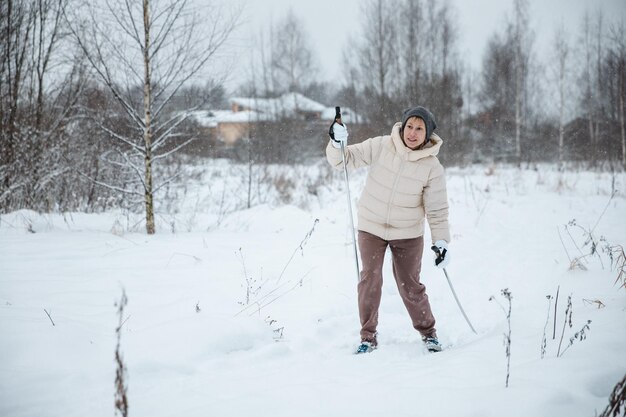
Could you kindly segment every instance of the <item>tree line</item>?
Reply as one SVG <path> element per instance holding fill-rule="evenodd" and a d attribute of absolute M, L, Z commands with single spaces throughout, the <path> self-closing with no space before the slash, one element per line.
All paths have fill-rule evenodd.
<path fill-rule="evenodd" d="M 448 140 L 441 157 L 449 164 L 500 161 L 518 164 L 553 160 L 562 166 L 571 161 L 596 166 L 607 163 L 614 168 L 626 168 L 626 140 L 624 132 L 624 83 L 626 40 L 624 21 L 613 20 L 600 9 L 588 10 L 581 19 L 576 33 L 567 33 L 563 25 L 554 27 L 549 49 L 552 54 L 542 60 L 539 56 L 528 0 L 512 0 L 510 10 L 494 27 L 483 54 L 482 68 L 475 70 L 462 60 L 459 53 L 459 24 L 449 3 L 441 0 L 370 0 L 363 3 L 359 17 L 361 28 L 359 33 L 346 40 L 342 63 L 345 78 L 338 86 L 311 78 L 318 67 L 313 50 L 307 39 L 304 21 L 291 10 L 277 23 L 256 37 L 255 53 L 249 66 L 249 81 L 240 88 L 241 93 L 256 96 L 275 96 L 288 91 L 297 91 L 329 105 L 340 104 L 351 108 L 363 117 L 358 137 L 388 133 L 405 108 L 419 104 L 429 107 L 437 118 L 441 136 Z"/>
<path fill-rule="evenodd" d="M 354 102 L 381 130 L 396 118 L 402 108 L 420 102 L 431 108 L 439 120 L 440 134 L 449 140 L 441 158 L 456 164 L 491 161 L 504 161 L 518 164 L 542 161 L 583 161 L 593 165 L 608 162 L 617 167 L 626 167 L 626 144 L 624 134 L 624 73 L 626 40 L 623 22 L 610 22 L 601 9 L 585 14 L 580 24 L 581 31 L 568 35 L 562 27 L 555 28 L 551 49 L 553 54 L 546 63 L 539 59 L 527 0 L 513 0 L 511 10 L 491 36 L 483 55 L 482 68 L 475 74 L 458 56 L 458 32 L 448 4 L 434 0 L 389 2 L 378 0 L 367 3 L 364 30 L 369 34 L 358 41 L 359 49 L 350 50 L 357 55 L 348 61 L 355 63 L 353 87 Z M 389 24 L 402 18 L 403 25 Z M 581 48 L 585 61 L 579 60 Z M 389 53 L 395 46 L 397 53 Z"/>
<path fill-rule="evenodd" d="M 438 120 L 438 132 L 446 142 L 440 157 L 446 165 L 497 162 L 521 164 L 546 161 L 621 169 L 626 168 L 626 143 L 624 123 L 626 40 L 623 22 L 613 21 L 598 8 L 582 16 L 577 33 L 567 33 L 563 27 L 555 27 L 548 61 L 539 58 L 528 0 L 512 0 L 510 12 L 495 26 L 483 55 L 482 68 L 472 69 L 460 58 L 458 22 L 449 3 L 442 0 L 367 0 L 358 16 L 361 32 L 346 40 L 343 52 L 344 79 L 334 83 L 315 78 L 320 65 L 302 17 L 293 9 L 258 34 L 239 63 L 245 67 L 245 80 L 233 91 L 227 91 L 216 69 L 230 38 L 241 29 L 241 10 L 215 3 L 166 0 L 107 0 L 85 3 L 74 0 L 7 0 L 0 2 L 0 211 L 5 212 L 25 208 L 42 211 L 103 210 L 113 207 L 145 208 L 147 233 L 154 233 L 155 194 L 180 177 L 175 158 L 202 151 L 208 155 L 233 158 L 251 165 L 272 162 L 301 163 L 304 157 L 321 157 L 326 140 L 325 129 L 319 122 L 290 118 L 255 123 L 246 140 L 232 148 L 224 147 L 191 117 L 194 110 L 226 108 L 228 95 L 268 98 L 295 91 L 329 106 L 349 107 L 361 117 L 351 125 L 351 139 L 357 140 L 388 133 L 405 107 L 421 104 L 431 109 Z"/>

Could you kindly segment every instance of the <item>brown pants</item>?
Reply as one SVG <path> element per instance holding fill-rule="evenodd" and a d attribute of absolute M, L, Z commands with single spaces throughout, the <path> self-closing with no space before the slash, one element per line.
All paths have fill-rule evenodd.
<path fill-rule="evenodd" d="M 358 231 L 358 242 L 361 255 L 362 267 L 358 289 L 358 301 L 361 326 L 361 340 L 376 343 L 376 333 L 378 322 L 378 310 L 381 302 L 383 278 L 382 271 L 384 257 L 387 246 L 391 248 L 393 267 L 393 273 L 402 299 L 412 321 L 413 326 L 423 337 L 436 336 L 434 317 L 432 313 L 425 286 L 420 283 L 421 259 L 423 254 L 424 242 L 423 236 L 417 238 L 386 241 L 372 234 L 362 231 Z"/>

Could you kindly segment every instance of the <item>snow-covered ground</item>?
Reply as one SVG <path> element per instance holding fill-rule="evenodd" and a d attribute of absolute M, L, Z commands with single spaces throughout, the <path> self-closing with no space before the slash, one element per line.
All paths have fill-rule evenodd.
<path fill-rule="evenodd" d="M 129 416 L 475 416 L 594 416 L 607 406 L 609 393 L 626 372 L 626 290 L 615 284 L 617 273 L 603 247 L 626 244 L 626 175 L 584 172 L 559 173 L 550 167 L 527 170 L 479 167 L 447 170 L 452 232 L 450 278 L 478 334 L 473 334 L 460 314 L 442 272 L 432 266 L 427 252 L 422 275 L 437 319 L 437 329 L 445 350 L 434 355 L 425 352 L 397 293 L 389 262 L 385 264 L 386 278 L 380 312 L 379 350 L 367 355 L 354 356 L 359 327 L 356 304 L 356 276 L 348 221 L 345 189 L 340 172 L 328 173 L 323 164 L 294 169 L 255 171 L 251 197 L 253 207 L 247 210 L 247 167 L 218 166 L 195 171 L 194 180 L 167 192 L 160 209 L 157 235 L 145 236 L 140 215 L 122 212 L 41 215 L 22 211 L 0 216 L 0 416 L 13 417 L 113 416 L 116 330 L 119 321 L 117 305 L 124 290 L 129 300 L 122 316 L 121 349 L 128 371 Z M 505 287 L 512 292 L 510 381 L 505 389 L 506 360 L 503 334 L 507 331 Z M 591 231 L 598 244 L 598 254 L 583 257 L 577 267 L 570 270 L 570 261 L 592 251 L 585 234 Z M 351 175 L 352 198 L 357 199 L 365 177 L 364 170 Z M 572 327 L 564 324 L 568 295 L 572 303 Z M 569 340 L 591 319 L 585 340 Z M 556 329 L 554 325 L 554 298 L 559 288 Z M 544 332 L 548 338 L 544 359 L 541 350 Z"/>

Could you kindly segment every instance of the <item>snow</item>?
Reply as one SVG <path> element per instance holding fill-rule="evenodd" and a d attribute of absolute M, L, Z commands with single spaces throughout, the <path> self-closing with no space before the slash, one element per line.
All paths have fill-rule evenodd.
<path fill-rule="evenodd" d="M 592 416 L 606 408 L 609 393 L 626 372 L 625 349 L 626 290 L 614 284 L 617 274 L 604 252 L 583 259 L 585 269 L 569 270 L 569 258 L 589 252 L 583 229 L 613 245 L 625 245 L 626 173 L 558 172 L 546 165 L 532 170 L 477 167 L 447 170 L 453 240 L 448 272 L 463 305 L 479 336 L 473 334 L 459 312 L 442 272 L 431 265 L 432 254 L 426 252 L 422 278 L 427 287 L 444 352 L 427 354 L 411 325 L 386 261 L 379 331 L 379 349 L 368 355 L 354 356 L 359 328 L 356 304 L 356 281 L 342 172 L 328 173 L 323 163 L 304 168 L 269 167 L 264 178 L 290 178 L 294 186 L 288 199 L 269 181 L 256 182 L 252 208 L 245 209 L 245 168 L 217 162 L 194 168 L 195 178 L 173 190 L 159 209 L 157 235 L 144 235 L 140 215 L 127 212 L 44 214 L 21 211 L 0 216 L 0 416 L 113 416 L 117 303 L 124 289 L 128 297 L 121 337 L 121 350 L 128 369 L 129 416 L 419 416 Z M 586 340 L 576 342 L 559 358 L 557 352 L 568 295 L 572 295 L 573 328 L 566 327 L 562 345 L 590 319 Z M 501 307 L 509 307 L 499 292 L 506 287 L 513 293 L 510 387 L 505 388 L 506 362 L 503 335 L 508 325 Z M 541 360 L 541 343 L 548 312 L 547 294 L 554 296 L 559 287 L 556 339 L 552 340 L 554 299 L 547 327 L 547 356 Z M 364 182 L 365 170 L 350 175 L 352 196 L 356 201 Z M 573 218 L 580 227 L 567 225 Z"/>
<path fill-rule="evenodd" d="M 292 115 L 298 111 L 315 112 L 322 112 L 327 108 L 324 105 L 306 97 L 299 93 L 292 92 L 284 94 L 280 97 L 271 99 L 236 97 L 230 99 L 231 104 L 236 104 L 249 109 L 255 109 L 264 113 L 283 113 L 287 115 Z"/>
<path fill-rule="evenodd" d="M 248 110 L 234 112 L 227 110 L 203 110 L 199 111 L 195 111 L 190 114 L 192 118 L 205 127 L 216 127 L 220 123 L 246 123 L 271 120 L 270 116 L 259 112 Z"/>

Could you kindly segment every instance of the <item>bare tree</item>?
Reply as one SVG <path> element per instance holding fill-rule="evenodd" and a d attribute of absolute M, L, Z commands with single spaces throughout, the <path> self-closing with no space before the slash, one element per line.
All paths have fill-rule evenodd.
<path fill-rule="evenodd" d="M 63 149 L 67 142 L 67 127 L 75 109 L 77 98 L 86 80 L 80 58 L 72 53 L 65 43 L 61 12 L 69 0 L 8 0 L 0 4 L 0 113 L 0 201 L 4 209 L 30 208 L 40 210 L 46 210 L 59 205 L 61 192 L 68 179 L 66 175 L 69 169 L 65 163 Z"/>
<path fill-rule="evenodd" d="M 507 29 L 504 35 L 495 32 L 488 41 L 483 61 L 481 79 L 481 86 L 478 96 L 482 114 L 478 116 L 483 120 L 477 125 L 485 137 L 482 146 L 488 157 L 496 159 L 508 159 L 511 152 L 511 133 L 514 123 L 514 113 L 511 109 L 510 97 L 514 97 L 514 80 L 513 57 L 508 35 L 510 31 Z"/>
<path fill-rule="evenodd" d="M 239 18 L 239 11 L 228 14 L 218 6 L 206 5 L 204 9 L 195 8 L 186 0 L 144 0 L 140 3 L 129 0 L 105 0 L 102 7 L 92 3 L 86 10 L 73 14 L 67 11 L 73 34 L 98 80 L 113 94 L 119 105 L 123 122 L 114 125 L 100 124 L 100 128 L 120 145 L 118 157 L 110 161 L 122 169 L 134 171 L 137 187 L 105 183 L 99 185 L 142 198 L 145 209 L 147 234 L 155 234 L 154 209 L 154 194 L 172 180 L 174 176 L 155 184 L 153 178 L 153 165 L 187 145 L 193 138 L 181 141 L 176 132 L 188 117 L 190 112 L 166 113 L 167 105 L 184 85 L 202 73 L 235 28 Z M 88 12 L 88 19 L 83 22 L 81 12 Z"/>
<path fill-rule="evenodd" d="M 256 97 L 275 97 L 288 92 L 304 93 L 315 80 L 318 64 L 312 48 L 308 41 L 309 37 L 304 28 L 304 23 L 290 8 L 284 17 L 275 24 L 271 23 L 252 38 L 249 59 L 245 69 L 247 73 L 247 78 L 245 84 L 239 88 L 245 95 Z M 276 113 L 280 113 L 280 109 L 276 109 Z"/>
<path fill-rule="evenodd" d="M 602 61 L 604 56 L 604 44 L 603 46 L 604 34 L 603 30 L 604 26 L 604 17 L 602 9 L 598 8 L 595 13 L 593 31 L 594 29 L 595 44 L 593 48 L 596 54 L 596 63 L 595 65 L 596 81 L 599 91 L 601 90 L 604 78 Z M 604 105 L 601 92 L 595 103 L 596 106 L 594 110 L 595 130 L 593 133 L 594 143 L 594 162 L 598 158 L 600 130 L 601 122 L 605 113 Z"/>
<path fill-rule="evenodd" d="M 27 57 L 30 45 L 29 40 L 33 25 L 32 12 L 25 1 L 17 1 L 10 0 L 0 3 L 1 31 L 2 41 L 0 45 L 2 49 L 2 59 L 0 63 L 0 91 L 1 95 L 0 108 L 0 119 L 2 138 L 1 142 L 4 168 L 14 162 L 15 158 L 17 120 L 19 116 L 18 108 L 19 96 L 22 89 L 24 73 L 27 69 Z M 5 176 L 4 190 L 9 187 L 9 177 Z"/>
<path fill-rule="evenodd" d="M 491 136 L 491 142 L 493 143 L 494 157 L 511 161 L 521 164 L 523 150 L 529 151 L 530 139 L 525 136 L 521 126 L 533 123 L 536 116 L 532 111 L 530 103 L 531 95 L 530 81 L 532 73 L 533 53 L 532 47 L 534 36 L 529 25 L 527 0 L 515 0 L 512 19 L 508 19 L 502 34 L 496 33 L 489 40 L 483 64 L 482 84 L 480 96 L 484 113 L 484 125 L 486 134 Z"/>
<path fill-rule="evenodd" d="M 0 143 L 2 159 L 2 201 L 17 189 L 25 186 L 25 183 L 14 183 L 18 173 L 15 165 L 18 159 L 19 131 L 21 115 L 19 106 L 21 95 L 23 94 L 25 73 L 28 73 L 28 54 L 31 47 L 30 41 L 33 23 L 33 11 L 25 1 L 17 1 L 10 0 L 0 3 L 1 32 L 2 40 L 0 44 L 2 56 L 0 63 L 0 130 L 2 137 Z"/>
<path fill-rule="evenodd" d="M 611 26 L 611 33 L 610 37 L 612 42 L 612 49 L 611 53 L 616 61 L 614 75 L 617 79 L 617 102 L 618 118 L 620 127 L 621 147 L 622 158 L 621 159 L 622 168 L 626 170 L 626 140 L 625 117 L 625 106 L 624 102 L 626 98 L 626 88 L 625 84 L 626 74 L 626 29 L 623 21 L 618 25 Z"/>
<path fill-rule="evenodd" d="M 405 0 L 403 5 L 404 13 L 403 25 L 400 26 L 401 36 L 400 35 L 401 46 L 399 52 L 402 58 L 402 70 L 405 85 L 404 92 L 407 97 L 407 101 L 402 103 L 407 107 L 413 104 L 410 100 L 415 100 L 421 96 L 422 89 L 426 87 L 421 84 L 426 72 L 423 63 L 423 58 L 426 52 L 424 46 L 424 28 L 425 18 L 421 0 Z"/>
<path fill-rule="evenodd" d="M 593 127 L 593 92 L 594 90 L 592 82 L 591 69 L 591 56 L 592 52 L 590 19 L 589 12 L 585 11 L 582 21 L 581 39 L 585 58 L 584 61 L 584 66 L 582 70 L 582 75 L 584 86 L 583 94 L 581 100 L 583 104 L 588 121 L 589 135 L 589 139 L 592 144 L 595 143 Z"/>
<path fill-rule="evenodd" d="M 532 45 L 532 33 L 529 27 L 529 21 L 528 0 L 514 0 L 514 17 L 512 26 L 513 36 L 513 46 L 514 90 L 515 124 L 515 147 L 516 157 L 519 165 L 521 162 L 522 155 L 521 136 L 521 127 L 528 115 L 525 111 L 525 107 L 527 96 L 527 82 L 529 75 L 531 49 Z"/>
<path fill-rule="evenodd" d="M 358 61 L 361 84 L 365 95 L 374 98 L 368 100 L 370 119 L 371 123 L 378 129 L 387 129 L 397 118 L 397 110 L 392 103 L 392 92 L 396 86 L 392 85 L 397 78 L 398 71 L 397 30 L 398 24 L 397 1 L 370 0 L 363 5 L 363 34 L 358 50 L 359 61 Z"/>
<path fill-rule="evenodd" d="M 440 41 L 441 37 L 442 27 L 438 21 L 438 17 L 442 14 L 438 11 L 437 0 L 425 0 L 425 13 L 426 17 L 424 23 L 424 29 L 422 35 L 425 39 L 425 43 L 424 48 L 426 51 L 424 66 L 427 69 L 429 76 L 438 73 L 443 60 L 439 49 L 441 45 Z"/>
<path fill-rule="evenodd" d="M 271 65 L 277 78 L 279 92 L 289 91 L 302 93 L 307 85 L 314 81 L 314 75 L 318 71 L 313 51 L 308 41 L 308 37 L 304 29 L 304 22 L 294 14 L 293 9 L 290 8 L 285 16 L 271 31 Z"/>
<path fill-rule="evenodd" d="M 568 101 L 565 94 L 569 83 L 569 63 L 570 47 L 567 38 L 567 34 L 562 24 L 556 31 L 553 43 L 554 59 L 554 65 L 553 69 L 554 77 L 558 91 L 559 126 L 558 149 L 558 160 L 560 169 L 562 169 L 564 161 L 565 112 Z"/>
<path fill-rule="evenodd" d="M 582 48 L 583 46 L 584 59 L 582 71 L 583 89 L 581 98 L 583 113 L 586 115 L 589 135 L 588 140 L 591 145 L 591 163 L 595 165 L 597 158 L 597 129 L 593 126 L 596 122 L 599 97 L 597 96 L 598 88 L 597 83 L 598 79 L 593 77 L 593 55 L 595 47 L 593 44 L 593 33 L 592 20 L 589 11 L 585 11 L 582 20 L 582 29 L 580 33 Z"/>
<path fill-rule="evenodd" d="M 429 104 L 439 119 L 442 133 L 447 137 L 459 137 L 461 124 L 461 109 L 463 105 L 463 99 L 461 73 L 461 64 L 457 52 L 458 33 L 456 29 L 457 25 L 454 19 L 454 11 L 448 3 L 443 2 L 437 10 L 436 19 L 425 29 L 439 34 L 435 41 L 435 48 L 433 52 L 439 59 L 434 73 L 430 73 L 426 83 L 428 94 L 426 95 Z M 460 146 L 464 142 L 449 142 L 452 146 L 446 147 L 442 156 L 448 155 L 451 151 L 462 152 L 466 151 L 465 146 Z M 434 30 L 437 25 L 439 30 Z"/>

